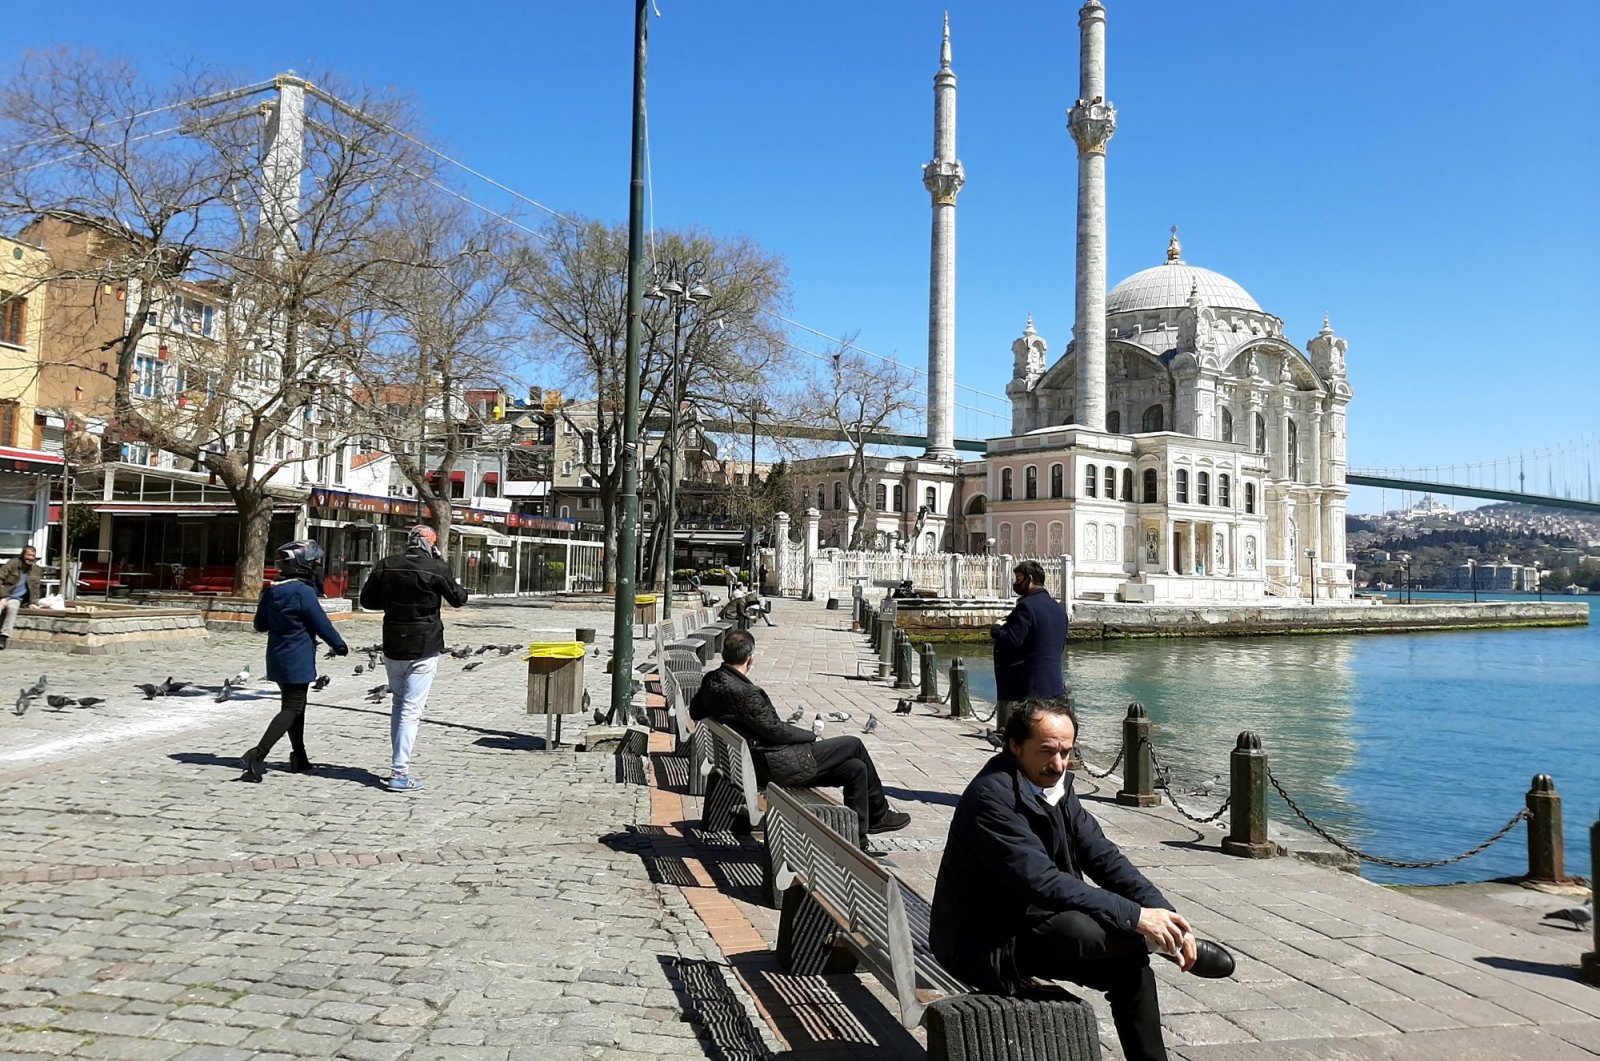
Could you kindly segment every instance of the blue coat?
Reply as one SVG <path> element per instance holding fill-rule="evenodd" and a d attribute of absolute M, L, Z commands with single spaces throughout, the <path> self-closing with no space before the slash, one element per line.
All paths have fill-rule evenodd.
<path fill-rule="evenodd" d="M 1052 808 L 1030 793 L 1015 758 L 1006 750 L 993 757 L 962 794 L 953 816 L 933 895 L 929 939 L 931 948 L 945 968 L 981 991 L 1014 993 L 1023 986 L 1015 965 L 1015 940 L 1036 921 L 1062 911 L 1080 911 L 1108 928 L 1134 932 L 1143 907 L 1174 909 L 1159 890 L 1130 863 L 1079 801 L 1069 773 L 1065 796 Z"/>
<path fill-rule="evenodd" d="M 266 656 L 266 678 L 281 684 L 312 683 L 317 677 L 317 638 L 321 639 L 341 654 L 348 652 L 346 644 L 331 622 L 318 600 L 314 589 L 304 580 L 292 579 L 273 583 L 261 594 L 254 620 L 255 630 L 269 634 Z"/>
<path fill-rule="evenodd" d="M 1021 596 L 1005 622 L 991 629 L 997 700 L 1018 701 L 1031 697 L 1050 698 L 1064 696 L 1063 661 L 1068 625 L 1065 609 L 1041 586 Z"/>

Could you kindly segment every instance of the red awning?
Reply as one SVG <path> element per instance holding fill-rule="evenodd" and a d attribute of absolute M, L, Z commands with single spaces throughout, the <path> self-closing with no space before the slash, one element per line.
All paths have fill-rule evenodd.
<path fill-rule="evenodd" d="M 497 483 L 499 480 L 499 474 L 496 472 L 487 472 L 482 476 L 482 481 L 486 483 Z"/>
<path fill-rule="evenodd" d="M 49 474 L 66 464 L 62 455 L 0 445 L 0 471 L 30 472 L 37 474 Z"/>
<path fill-rule="evenodd" d="M 465 482 L 466 475 L 464 471 L 450 471 L 450 480 L 453 482 Z"/>

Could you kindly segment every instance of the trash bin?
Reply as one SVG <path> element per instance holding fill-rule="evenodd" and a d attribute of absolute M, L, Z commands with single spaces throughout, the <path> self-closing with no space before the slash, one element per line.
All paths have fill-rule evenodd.
<path fill-rule="evenodd" d="M 559 642 L 534 642 L 529 645 L 526 712 L 531 715 L 543 714 L 546 718 L 545 749 L 551 750 L 560 745 L 561 716 L 582 712 L 586 650 L 583 643 L 576 641 Z"/>
<path fill-rule="evenodd" d="M 634 623 L 644 625 L 646 635 L 649 635 L 649 628 L 656 623 L 657 603 L 657 595 L 650 594 L 635 596 L 635 606 Z"/>

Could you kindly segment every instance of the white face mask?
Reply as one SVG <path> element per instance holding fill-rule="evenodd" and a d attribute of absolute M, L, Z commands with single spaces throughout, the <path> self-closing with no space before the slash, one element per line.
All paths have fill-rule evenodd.
<path fill-rule="evenodd" d="M 1063 774 L 1054 785 L 1047 789 L 1041 789 L 1041 797 L 1052 807 L 1056 806 L 1064 796 L 1067 778 L 1068 774 Z"/>

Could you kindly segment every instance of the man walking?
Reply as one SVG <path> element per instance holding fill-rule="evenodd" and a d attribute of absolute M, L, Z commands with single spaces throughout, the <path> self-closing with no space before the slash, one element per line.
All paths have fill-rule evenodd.
<path fill-rule="evenodd" d="M 1062 604 L 1054 600 L 1044 586 L 1045 574 L 1042 565 L 1032 560 L 1024 560 L 1014 567 L 1013 589 L 1019 596 L 1018 603 L 1004 622 L 991 627 L 996 694 L 995 731 L 1003 733 L 1013 705 L 1027 698 L 1053 699 L 1065 695 L 1062 667 L 1068 628 L 1066 611 Z"/>
<path fill-rule="evenodd" d="M 7 647 L 20 608 L 28 606 L 38 596 L 36 582 L 39 576 L 36 568 L 37 552 L 31 545 L 24 548 L 20 556 L 9 561 L 0 568 L 0 651 Z"/>
<path fill-rule="evenodd" d="M 861 848 L 867 849 L 867 835 L 904 829 L 910 822 L 910 815 L 890 808 L 872 760 L 861 740 L 853 735 L 822 739 L 810 730 L 781 722 L 768 695 L 748 677 L 755 660 L 755 638 L 749 631 L 735 630 L 727 633 L 722 650 L 723 666 L 707 675 L 689 706 L 692 719 L 711 718 L 728 726 L 750 741 L 762 785 L 770 782 L 785 786 L 842 786 L 844 804 L 856 811 Z"/>
<path fill-rule="evenodd" d="M 456 580 L 437 547 L 437 534 L 431 527 L 420 525 L 411 528 L 404 554 L 385 557 L 375 565 L 359 596 L 364 609 L 384 611 L 383 646 L 388 682 L 393 695 L 391 726 L 392 774 L 387 787 L 396 792 L 414 791 L 423 787 L 422 781 L 409 773 L 409 764 L 421 715 L 444 648 L 444 630 L 441 614 L 441 601 L 458 608 L 465 604 L 469 594 Z"/>

